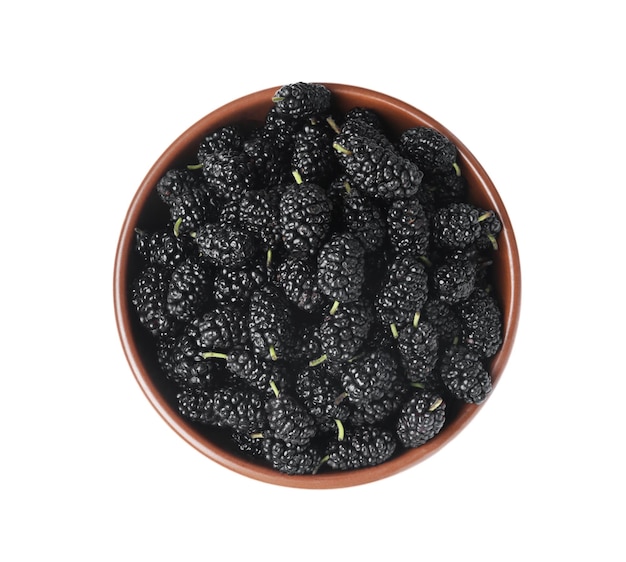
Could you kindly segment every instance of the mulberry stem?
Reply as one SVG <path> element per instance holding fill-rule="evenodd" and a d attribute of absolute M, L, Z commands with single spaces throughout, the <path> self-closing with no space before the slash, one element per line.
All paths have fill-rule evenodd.
<path fill-rule="evenodd" d="M 329 313 L 331 316 L 335 314 L 337 311 L 340 305 L 340 302 L 336 300 L 335 300 L 329 312 Z"/>
<path fill-rule="evenodd" d="M 297 184 L 300 185 L 303 183 L 303 180 L 298 170 L 294 170 L 293 169 L 292 174 Z"/>
<path fill-rule="evenodd" d="M 394 339 L 397 339 L 399 334 L 398 331 L 397 327 L 395 323 L 391 323 L 390 326 L 391 332 Z"/>
<path fill-rule="evenodd" d="M 443 399 L 440 397 L 438 397 L 435 401 L 429 408 L 428 410 L 432 412 L 433 411 L 437 409 L 443 402 Z"/>
<path fill-rule="evenodd" d="M 455 171 L 457 176 L 461 176 L 461 170 L 459 166 L 455 161 L 452 165 Z"/>
<path fill-rule="evenodd" d="M 336 426 L 337 424 L 338 432 L 338 439 L 339 441 L 343 441 L 345 436 L 345 429 L 342 422 L 338 419 L 334 419 Z"/>
<path fill-rule="evenodd" d="M 346 155 L 351 155 L 352 153 L 353 152 L 346 148 L 335 142 L 332 146 L 336 151 Z"/>
<path fill-rule="evenodd" d="M 183 221 L 182 217 L 179 217 L 176 221 L 173 228 L 173 232 L 176 237 L 179 237 L 180 233 L 180 227 Z"/>
<path fill-rule="evenodd" d="M 335 121 L 331 116 L 330 116 L 326 118 L 326 120 L 327 122 L 333 130 L 334 132 L 338 134 L 340 132 L 340 128 Z"/>
<path fill-rule="evenodd" d="M 277 354 L 273 345 L 270 345 L 269 348 L 269 352 L 270 356 L 273 361 L 276 361 L 278 358 Z"/>
<path fill-rule="evenodd" d="M 200 355 L 205 359 L 212 358 L 228 359 L 228 355 L 225 353 L 208 351 L 210 352 L 204 352 Z"/>
<path fill-rule="evenodd" d="M 413 327 L 416 328 L 417 328 L 420 318 L 421 314 L 420 311 L 417 311 L 414 316 L 413 321 Z"/>
<path fill-rule="evenodd" d="M 309 362 L 309 366 L 314 367 L 322 363 L 327 360 L 327 356 L 328 355 L 324 354 L 323 355 Z"/>
<path fill-rule="evenodd" d="M 274 380 L 270 380 L 269 384 L 276 397 L 279 397 L 280 393 L 280 392 Z"/>

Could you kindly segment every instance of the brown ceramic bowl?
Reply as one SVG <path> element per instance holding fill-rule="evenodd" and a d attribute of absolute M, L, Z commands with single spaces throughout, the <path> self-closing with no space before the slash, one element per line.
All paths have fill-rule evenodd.
<path fill-rule="evenodd" d="M 159 377 L 152 339 L 138 324 L 133 315 L 129 295 L 130 280 L 137 270 L 133 255 L 134 229 L 139 225 L 145 228 L 162 224 L 166 217 L 154 189 L 157 181 L 169 168 L 183 166 L 194 160 L 197 146 L 207 133 L 219 127 L 237 122 L 261 121 L 272 104 L 271 97 L 279 87 L 273 87 L 239 98 L 213 111 L 196 122 L 169 146 L 149 171 L 133 197 L 122 227 L 117 250 L 114 271 L 114 302 L 117 325 L 122 346 L 132 371 L 146 397 L 169 426 L 181 437 L 200 452 L 221 465 L 245 476 L 268 483 L 290 487 L 320 489 L 337 488 L 359 485 L 383 479 L 415 465 L 435 453 L 461 432 L 479 411 L 481 405 L 466 404 L 450 413 L 446 425 L 439 434 L 423 446 L 405 451 L 379 466 L 346 472 L 320 473 L 316 475 L 285 475 L 243 457 L 219 437 L 200 431 L 177 414 L 173 390 Z M 495 210 L 501 218 L 503 226 L 493 267 L 493 272 L 503 314 L 504 339 L 502 347 L 489 364 L 494 387 L 500 378 L 510 355 L 515 338 L 520 310 L 521 284 L 519 256 L 513 229 L 505 207 L 492 181 L 478 161 L 454 134 L 425 113 L 400 100 L 375 91 L 343 84 L 325 84 L 333 93 L 337 111 L 346 111 L 355 106 L 368 107 L 376 110 L 396 134 L 412 126 L 427 126 L 437 129 L 455 143 L 458 149 L 460 167 L 470 185 L 470 200 L 484 208 Z"/>

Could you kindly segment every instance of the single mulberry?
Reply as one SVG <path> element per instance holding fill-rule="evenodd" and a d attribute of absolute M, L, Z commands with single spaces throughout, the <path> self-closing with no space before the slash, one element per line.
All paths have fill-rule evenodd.
<path fill-rule="evenodd" d="M 399 441 L 404 447 L 411 448 L 419 447 L 429 441 L 441 431 L 446 421 L 446 403 L 440 395 L 430 390 L 416 389 L 409 400 L 403 405 L 398 415 L 398 419 L 396 423 L 396 431 Z"/>
<path fill-rule="evenodd" d="M 330 231 L 331 221 L 331 203 L 326 190 L 317 184 L 308 182 L 291 184 L 283 193 L 279 203 L 281 234 L 284 246 L 288 252 L 314 256 L 324 242 Z"/>
<path fill-rule="evenodd" d="M 384 324 L 390 327 L 392 331 L 413 322 L 416 314 L 420 311 L 428 296 L 428 273 L 424 264 L 419 258 L 408 256 L 397 255 L 389 265 L 386 278 L 376 298 L 375 304 L 379 319 Z"/>
<path fill-rule="evenodd" d="M 332 441 L 327 454 L 326 467 L 337 470 L 352 470 L 379 465 L 391 458 L 396 450 L 397 442 L 393 432 L 376 426 L 363 426 L 346 429 L 342 438 Z"/>
<path fill-rule="evenodd" d="M 453 142 L 440 132 L 432 128 L 423 126 L 418 126 L 407 129 L 403 132 L 399 139 L 399 150 L 406 157 L 410 159 L 418 165 L 422 171 L 429 173 L 443 169 L 453 169 L 457 161 L 457 149 Z"/>
<path fill-rule="evenodd" d="M 439 371 L 442 382 L 449 393 L 455 398 L 468 403 L 480 404 L 486 399 L 492 390 L 492 382 L 490 374 L 484 364 L 481 356 L 463 344 L 454 344 L 445 350 L 439 362 Z"/>
<path fill-rule="evenodd" d="M 304 82 L 298 82 L 284 85 L 277 90 L 272 98 L 276 111 L 294 118 L 302 118 L 327 113 L 330 108 L 331 94 L 330 90 L 323 84 Z"/>
<path fill-rule="evenodd" d="M 358 300 L 361 296 L 365 279 L 365 250 L 355 235 L 347 232 L 334 233 L 320 250 L 317 259 L 317 275 L 318 285 L 322 293 L 334 301 L 342 303 Z"/>

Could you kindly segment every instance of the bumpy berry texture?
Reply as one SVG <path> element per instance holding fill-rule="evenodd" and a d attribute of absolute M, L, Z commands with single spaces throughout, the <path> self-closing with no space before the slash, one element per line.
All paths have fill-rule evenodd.
<path fill-rule="evenodd" d="M 430 241 L 430 229 L 429 220 L 422 205 L 417 197 L 404 200 L 394 201 L 389 207 L 387 215 L 387 227 L 389 231 L 389 240 L 394 252 L 398 254 L 417 256 L 428 256 Z"/>
<path fill-rule="evenodd" d="M 491 377 L 480 355 L 473 351 L 463 344 L 456 344 L 446 349 L 441 357 L 439 369 L 441 379 L 447 390 L 455 398 L 470 403 L 482 403 L 487 397 L 492 389 Z"/>
<path fill-rule="evenodd" d="M 341 382 L 348 395 L 348 400 L 353 404 L 359 404 L 368 403 L 383 398 L 388 391 L 393 388 L 394 383 L 398 376 L 398 366 L 394 357 L 389 351 L 377 349 L 369 352 L 346 365 L 342 373 Z"/>
<path fill-rule="evenodd" d="M 487 358 L 492 357 L 500 349 L 503 340 L 502 325 L 502 313 L 498 303 L 492 294 L 482 289 L 477 289 L 459 308 L 459 314 L 462 332 L 461 341 L 478 354 Z"/>
<path fill-rule="evenodd" d="M 135 324 L 153 343 L 156 386 L 166 388 L 173 409 L 184 419 L 237 454 L 288 475 L 308 475 L 375 466 L 434 439 L 465 404 L 482 404 L 493 390 L 489 365 L 503 345 L 503 313 L 491 269 L 503 224 L 497 212 L 474 205 L 455 146 L 437 131 L 420 126 L 401 132 L 374 110 L 359 105 L 340 113 L 324 85 L 298 82 L 279 88 L 261 121 L 228 124 L 206 133 L 185 165 L 169 170 L 155 182 L 155 202 L 161 206 L 158 221 L 136 227 L 129 293 Z"/>
<path fill-rule="evenodd" d="M 335 141 L 336 150 L 343 155 L 340 161 L 344 170 L 350 181 L 364 192 L 373 197 L 387 201 L 402 199 L 414 196 L 419 190 L 423 177 L 423 173 L 416 164 L 403 157 L 392 148 L 382 146 L 372 139 L 367 137 L 339 135 Z"/>
<path fill-rule="evenodd" d="M 319 336 L 320 346 L 323 353 L 323 358 L 332 362 L 346 362 L 355 358 L 365 343 L 374 320 L 373 306 L 368 301 L 360 300 L 355 302 L 341 303 L 335 312 L 326 314 L 319 328 Z"/>
<path fill-rule="evenodd" d="M 279 204 L 281 233 L 283 244 L 289 253 L 311 255 L 315 255 L 325 240 L 330 230 L 331 218 L 331 204 L 326 190 L 315 183 L 304 182 L 300 184 L 295 183 L 287 188 L 283 193 Z"/>
<path fill-rule="evenodd" d="M 397 255 L 389 265 L 386 279 L 376 299 L 376 307 L 380 321 L 395 330 L 413 322 L 416 314 L 420 311 L 428 296 L 428 274 L 425 266 L 420 259 L 408 256 Z"/>
<path fill-rule="evenodd" d="M 429 441 L 439 433 L 443 427 L 446 419 L 446 404 L 442 397 L 431 391 L 418 389 L 402 407 L 399 413 L 396 428 L 398 437 L 403 446 L 409 448 L 419 447 Z"/>
<path fill-rule="evenodd" d="M 275 392 L 275 396 L 268 399 L 265 404 L 269 427 L 272 434 L 276 438 L 299 445 L 308 445 L 317 434 L 318 428 L 315 419 L 309 411 L 299 401 L 296 397 L 278 389 L 277 385 L 272 385 Z"/>
<path fill-rule="evenodd" d="M 445 136 L 437 130 L 427 127 L 420 126 L 411 128 L 403 132 L 399 140 L 399 149 L 402 154 L 417 164 L 422 171 L 429 173 L 444 169 L 452 169 L 457 160 L 457 150 L 455 145 Z"/>
<path fill-rule="evenodd" d="M 171 275 L 167 291 L 166 301 L 168 313 L 179 321 L 190 321 L 204 311 L 209 299 L 210 277 L 209 273 L 202 261 L 194 256 L 190 256 L 176 267 Z"/>
<path fill-rule="evenodd" d="M 251 344 L 256 353 L 268 359 L 289 358 L 294 330 L 291 310 L 284 295 L 270 285 L 267 285 L 253 294 L 250 300 L 248 312 L 248 327 Z"/>
<path fill-rule="evenodd" d="M 365 277 L 365 250 L 355 235 L 348 233 L 335 233 L 321 249 L 318 255 L 318 262 L 317 275 L 319 287 L 323 294 L 335 301 L 342 303 L 358 300 L 361 296 Z"/>
<path fill-rule="evenodd" d="M 133 280 L 131 288 L 131 302 L 137 314 L 139 321 L 152 335 L 157 336 L 171 332 L 175 327 L 176 321 L 170 313 L 166 302 L 169 285 L 169 274 L 161 268 L 149 266 L 143 269 Z"/>
<path fill-rule="evenodd" d="M 347 430 L 342 438 L 331 443 L 326 464 L 333 469 L 342 470 L 350 470 L 379 465 L 391 458 L 397 447 L 397 439 L 392 431 L 373 426 L 363 426 Z"/>
<path fill-rule="evenodd" d="M 447 249 L 463 249 L 476 242 L 482 235 L 481 221 L 490 216 L 490 213 L 484 213 L 481 209 L 470 203 L 462 202 L 457 203 L 452 203 L 439 209 L 433 217 L 432 226 L 434 241 L 440 248 Z"/>
<path fill-rule="evenodd" d="M 400 330 L 397 339 L 397 346 L 406 378 L 413 383 L 419 383 L 425 386 L 432 387 L 437 386 L 439 381 L 435 369 L 437 363 L 439 350 L 439 338 L 435 327 L 426 321 L 418 320 Z"/>
<path fill-rule="evenodd" d="M 310 312 L 318 310 L 326 300 L 317 285 L 316 280 L 316 263 L 307 256 L 294 255 L 290 255 L 276 266 L 275 281 L 278 286 L 283 290 L 286 297 L 299 309 Z"/>
<path fill-rule="evenodd" d="M 197 233 L 195 239 L 200 255 L 213 265 L 229 268 L 238 268 L 248 263 L 252 258 L 256 250 L 251 233 L 239 227 L 223 224 L 208 223 L 201 227 Z"/>
<path fill-rule="evenodd" d="M 300 118 L 313 116 L 327 112 L 330 108 L 331 96 L 330 90 L 325 86 L 321 84 L 301 82 L 290 84 L 286 84 L 277 90 L 272 99 L 278 112 L 289 116 L 293 118 Z"/>
<path fill-rule="evenodd" d="M 272 467 L 280 472 L 291 475 L 300 475 L 315 474 L 318 470 L 322 463 L 322 454 L 319 449 L 310 444 L 302 445 L 286 441 L 269 436 L 262 439 L 263 454 L 265 459 L 269 462 Z"/>

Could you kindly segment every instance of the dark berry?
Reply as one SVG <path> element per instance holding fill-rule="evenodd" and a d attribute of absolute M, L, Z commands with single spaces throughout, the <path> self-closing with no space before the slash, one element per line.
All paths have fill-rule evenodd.
<path fill-rule="evenodd" d="M 414 196 L 419 190 L 424 173 L 412 162 L 398 154 L 394 149 L 381 146 L 371 139 L 358 136 L 347 137 L 339 134 L 334 145 L 337 151 L 342 155 L 339 159 L 343 169 L 349 178 L 350 182 L 367 194 L 385 201 L 403 199 Z"/>
<path fill-rule="evenodd" d="M 137 313 L 139 321 L 149 332 L 156 336 L 169 333 L 175 328 L 176 320 L 169 311 L 167 304 L 167 296 L 170 276 L 164 269 L 153 266 L 148 266 L 142 270 L 132 282 L 131 291 L 131 301 Z"/>
<path fill-rule="evenodd" d="M 264 407 L 265 400 L 259 392 L 246 385 L 235 383 L 216 388 L 213 395 L 213 408 L 217 426 L 232 429 L 242 433 L 252 433 L 261 432 L 267 428 L 267 418 Z"/>
<path fill-rule="evenodd" d="M 278 112 L 289 116 L 293 118 L 302 118 L 325 113 L 330 109 L 331 94 L 330 90 L 322 84 L 303 82 L 298 82 L 284 85 L 276 91 L 272 99 Z"/>
<path fill-rule="evenodd" d="M 200 255 L 213 265 L 228 268 L 240 268 L 250 262 L 256 250 L 252 236 L 249 232 L 239 227 L 223 224 L 207 223 L 198 230 L 195 240 L 199 250 Z"/>
<path fill-rule="evenodd" d="M 330 230 L 331 218 L 331 204 L 326 190 L 317 184 L 305 182 L 300 184 L 295 183 L 287 188 L 283 193 L 279 203 L 281 233 L 284 246 L 288 252 L 314 256 L 325 240 Z"/>
<path fill-rule="evenodd" d="M 427 172 L 432 172 L 440 169 L 453 168 L 457 160 L 457 150 L 455 145 L 445 136 L 435 129 L 423 126 L 418 126 L 405 130 L 401 135 L 399 141 L 399 148 L 402 154 L 417 164 L 422 171 Z"/>
<path fill-rule="evenodd" d="M 486 368 L 480 355 L 462 344 L 456 344 L 446 349 L 439 361 L 439 370 L 441 379 L 447 390 L 453 397 L 468 403 L 482 403 L 490 393 L 492 389 L 491 376 Z"/>
<path fill-rule="evenodd" d="M 350 233 L 334 233 L 320 250 L 318 257 L 317 281 L 321 291 L 329 298 L 342 303 L 358 300 L 361 296 L 365 277 L 365 250 L 355 235 Z"/>
<path fill-rule="evenodd" d="M 274 469 L 282 473 L 293 475 L 315 474 L 318 470 L 322 462 L 322 455 L 318 448 L 310 444 L 304 445 L 288 442 L 269 436 L 262 439 L 263 451 L 264 457 Z"/>
<path fill-rule="evenodd" d="M 346 364 L 342 371 L 341 380 L 344 389 L 347 393 L 349 401 L 354 404 L 361 404 L 380 399 L 391 389 L 398 375 L 398 365 L 394 357 L 389 351 L 382 349 L 375 349 Z"/>
<path fill-rule="evenodd" d="M 335 427 L 335 420 L 346 421 L 351 413 L 346 400 L 347 394 L 343 389 L 339 381 L 322 365 L 316 367 L 307 367 L 297 374 L 295 385 L 296 396 L 314 418 L 319 427 L 324 431 L 329 431 Z"/>
<path fill-rule="evenodd" d="M 419 447 L 429 441 L 441 431 L 446 421 L 446 404 L 441 396 L 430 390 L 416 389 L 409 400 L 404 404 L 399 412 L 396 427 L 396 431 L 399 441 L 404 447 L 411 448 Z"/>
<path fill-rule="evenodd" d="M 337 470 L 351 470 L 379 465 L 391 458 L 397 447 L 397 440 L 391 431 L 375 426 L 364 426 L 346 429 L 343 438 L 332 441 L 328 452 L 326 464 L 329 468 Z"/>
<path fill-rule="evenodd" d="M 316 263 L 309 256 L 299 255 L 289 255 L 277 265 L 274 277 L 276 283 L 284 292 L 287 298 L 298 308 L 305 311 L 310 312 L 318 310 L 325 301 L 325 298 L 321 292 L 316 281 Z"/>
<path fill-rule="evenodd" d="M 459 306 L 459 315 L 461 326 L 461 341 L 474 351 L 484 357 L 492 357 L 500 349 L 503 339 L 502 314 L 498 302 L 492 294 L 478 288 L 466 301 Z"/>
<path fill-rule="evenodd" d="M 365 196 L 357 189 L 350 186 L 349 182 L 342 182 L 341 196 L 342 219 L 346 230 L 356 236 L 367 252 L 373 252 L 380 249 L 385 241 L 386 231 L 385 217 L 381 208 L 372 199 Z"/>
<path fill-rule="evenodd" d="M 389 207 L 387 214 L 387 225 L 391 247 L 395 253 L 416 256 L 424 256 L 428 254 L 430 241 L 430 227 L 428 218 L 422 205 L 417 197 L 404 200 L 394 201 Z"/>
<path fill-rule="evenodd" d="M 462 202 L 452 203 L 437 210 L 432 220 L 432 230 L 434 243 L 439 247 L 445 249 L 463 249 L 477 241 L 481 234 L 481 228 L 480 221 L 483 214 L 481 209 L 470 203 Z"/>
<path fill-rule="evenodd" d="M 209 301 L 211 282 L 209 273 L 203 262 L 193 255 L 181 263 L 173 270 L 168 287 L 166 300 L 168 313 L 179 321 L 190 321 L 204 310 Z"/>
<path fill-rule="evenodd" d="M 425 266 L 418 258 L 407 256 L 397 255 L 389 265 L 387 276 L 377 296 L 375 303 L 379 319 L 382 323 L 397 329 L 413 322 L 416 314 L 420 311 L 428 296 L 428 274 Z"/>
<path fill-rule="evenodd" d="M 248 313 L 248 327 L 251 343 L 255 353 L 272 360 L 289 357 L 294 333 L 292 314 L 283 295 L 277 290 L 267 284 L 251 296 Z"/>
<path fill-rule="evenodd" d="M 367 339 L 369 332 L 374 320 L 374 314 L 372 305 L 368 301 L 360 300 L 352 302 L 342 303 L 333 314 L 326 314 L 319 328 L 320 347 L 326 359 L 335 362 L 345 362 L 354 358 L 362 348 Z"/>
<path fill-rule="evenodd" d="M 317 426 L 315 420 L 309 412 L 298 400 L 295 396 L 281 391 L 274 385 L 276 395 L 268 399 L 265 404 L 269 427 L 274 437 L 293 443 L 301 445 L 307 445 L 317 433 Z"/>
<path fill-rule="evenodd" d="M 420 319 L 419 321 L 406 326 L 398 332 L 397 345 L 405 375 L 410 382 L 423 384 L 427 386 L 436 386 L 438 381 L 435 369 L 438 357 L 439 345 L 438 335 L 434 327 L 426 321 Z"/>

